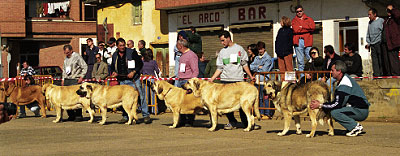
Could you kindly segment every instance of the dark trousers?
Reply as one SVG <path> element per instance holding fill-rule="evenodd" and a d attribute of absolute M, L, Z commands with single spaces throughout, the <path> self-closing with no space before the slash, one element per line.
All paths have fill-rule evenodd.
<path fill-rule="evenodd" d="M 76 117 L 82 117 L 82 110 L 80 107 L 79 109 L 71 110 L 67 110 L 67 115 L 68 113 L 69 118 L 74 119 Z M 78 85 L 76 84 L 78 84 L 78 80 L 76 79 L 64 79 L 64 86 Z"/>
<path fill-rule="evenodd" d="M 248 123 L 246 114 L 245 114 L 241 108 L 239 109 L 241 121 L 244 127 L 247 127 Z M 227 113 L 226 116 L 231 124 L 236 124 L 238 122 L 234 116 L 234 112 L 230 112 L 232 113 Z M 221 81 L 221 83 L 226 84 L 232 83 L 236 83 L 235 81 L 229 82 L 231 81 Z"/>
<path fill-rule="evenodd" d="M 92 77 L 93 66 L 95 65 L 91 64 L 93 65 L 88 65 L 87 74 L 86 72 L 85 79 L 91 79 Z"/>
<path fill-rule="evenodd" d="M 378 43 L 370 45 L 371 49 L 371 54 L 373 70 L 373 76 L 381 76 L 383 75 L 382 68 L 383 67 L 382 60 L 382 53 L 381 42 L 378 42 Z"/>
<path fill-rule="evenodd" d="M 399 50 L 400 48 L 395 48 L 395 49 L 388 52 L 388 56 L 390 64 L 391 77 L 392 76 L 400 76 L 400 65 L 399 54 Z"/>
<path fill-rule="evenodd" d="M 193 125 L 195 117 L 195 115 L 193 114 L 180 114 L 179 121 L 179 125 L 183 125 L 182 126 L 186 124 Z M 188 81 L 186 80 L 178 80 L 178 84 L 177 85 L 179 86 L 176 86 L 182 88 L 182 86 Z"/>
<path fill-rule="evenodd" d="M 382 43 L 381 45 L 382 53 L 382 66 L 383 64 L 382 71 L 384 76 L 390 76 L 391 74 L 390 63 L 389 56 L 389 52 L 387 48 L 387 44 L 386 43 Z"/>

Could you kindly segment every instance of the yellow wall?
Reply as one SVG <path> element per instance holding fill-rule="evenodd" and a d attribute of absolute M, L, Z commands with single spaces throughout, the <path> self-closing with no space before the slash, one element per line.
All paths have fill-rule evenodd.
<path fill-rule="evenodd" d="M 147 0 L 142 2 L 142 25 L 133 25 L 133 21 L 132 12 L 133 6 L 130 2 L 125 4 L 121 7 L 117 8 L 112 6 L 98 10 L 98 24 L 102 24 L 103 20 L 107 17 L 107 24 L 114 24 L 114 32 L 113 36 L 116 37 L 116 33 L 120 31 L 120 37 L 124 38 L 126 41 L 133 40 L 135 44 L 135 48 L 137 48 L 137 44 L 139 40 L 146 40 L 146 47 L 149 48 L 151 43 L 161 43 L 165 44 L 168 43 L 168 33 L 164 34 L 161 33 L 160 20 L 160 11 L 155 9 L 155 0 Z M 160 37 L 160 39 L 157 38 Z"/>

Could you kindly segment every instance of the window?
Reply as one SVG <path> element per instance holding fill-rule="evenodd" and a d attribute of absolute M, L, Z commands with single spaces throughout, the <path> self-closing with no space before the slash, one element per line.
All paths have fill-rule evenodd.
<path fill-rule="evenodd" d="M 96 21 L 97 19 L 97 12 L 96 5 L 90 4 L 85 4 L 85 21 Z"/>
<path fill-rule="evenodd" d="M 132 11 L 133 25 L 138 25 L 142 24 L 142 6 L 141 1 L 136 1 L 132 3 L 133 6 Z"/>
<path fill-rule="evenodd" d="M 31 18 L 38 17 L 48 17 L 65 18 L 69 17 L 70 7 L 70 1 L 68 0 L 31 0 L 26 2 L 26 12 L 27 16 Z"/>

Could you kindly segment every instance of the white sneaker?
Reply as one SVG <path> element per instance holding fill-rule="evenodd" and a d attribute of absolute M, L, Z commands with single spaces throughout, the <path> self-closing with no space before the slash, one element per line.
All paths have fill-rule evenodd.
<path fill-rule="evenodd" d="M 346 136 L 352 137 L 357 136 L 361 133 L 362 133 L 363 129 L 362 125 L 358 123 L 356 127 L 352 130 L 350 132 L 346 133 Z"/>

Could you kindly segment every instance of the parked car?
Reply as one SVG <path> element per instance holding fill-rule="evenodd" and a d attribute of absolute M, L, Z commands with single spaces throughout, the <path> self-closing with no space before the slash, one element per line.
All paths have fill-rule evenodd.
<path fill-rule="evenodd" d="M 54 79 L 53 84 L 57 85 L 61 85 L 61 81 L 60 79 L 62 78 L 62 72 L 63 72 L 61 68 L 58 66 L 36 66 L 38 67 L 33 67 L 37 75 L 50 75 L 54 78 L 59 80 L 55 80 Z"/>

